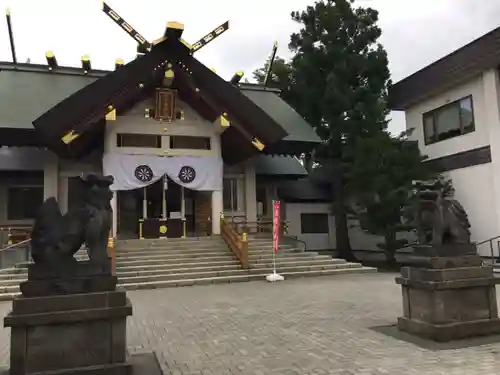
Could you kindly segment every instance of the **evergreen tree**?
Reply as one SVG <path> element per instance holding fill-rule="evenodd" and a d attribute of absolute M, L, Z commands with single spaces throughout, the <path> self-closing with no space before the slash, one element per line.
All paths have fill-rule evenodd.
<path fill-rule="evenodd" d="M 353 194 L 355 203 L 353 207 L 362 228 L 371 234 L 379 235 L 384 237 L 384 242 L 377 245 L 385 251 L 386 259 L 390 264 L 395 262 L 394 254 L 397 249 L 403 247 L 408 241 L 397 239 L 397 233 L 412 230 L 414 224 L 412 217 L 408 217 L 408 213 L 414 214 L 412 198 L 413 182 L 419 180 L 426 181 L 440 177 L 423 161 L 427 158 L 421 155 L 417 143 L 408 141 L 405 132 L 396 138 L 384 131 L 376 135 L 358 140 L 347 177 L 347 188 Z"/>
<path fill-rule="evenodd" d="M 387 88 L 390 82 L 387 56 L 385 51 L 378 41 L 382 30 L 377 26 L 378 12 L 372 8 L 354 7 L 353 0 L 322 0 L 309 7 L 304 11 L 292 13 L 292 18 L 302 26 L 301 30 L 291 36 L 290 48 L 296 54 L 292 60 L 292 105 L 315 129 L 324 142 L 315 150 L 314 157 L 328 172 L 332 187 L 334 213 L 335 217 L 337 246 L 341 257 L 350 260 L 354 258 L 351 253 L 346 212 L 348 199 L 346 178 L 351 164 L 355 161 L 359 141 L 372 137 L 377 137 L 387 126 L 388 110 L 386 106 Z"/>

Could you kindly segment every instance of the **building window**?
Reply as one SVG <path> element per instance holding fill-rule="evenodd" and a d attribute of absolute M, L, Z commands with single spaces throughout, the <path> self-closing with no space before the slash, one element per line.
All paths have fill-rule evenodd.
<path fill-rule="evenodd" d="M 329 232 L 328 213 L 302 213 L 300 217 L 301 223 L 301 234 L 328 234 Z"/>
<path fill-rule="evenodd" d="M 473 106 L 472 96 L 468 96 L 429 112 L 423 114 L 423 120 L 425 144 L 430 144 L 472 132 L 475 130 Z"/>
<path fill-rule="evenodd" d="M 152 134 L 117 134 L 117 147 L 124 147 L 147 148 L 161 148 L 161 136 Z"/>
<path fill-rule="evenodd" d="M 35 219 L 38 209 L 43 202 L 43 186 L 25 186 L 13 187 L 8 188 L 7 195 L 7 220 L 24 220 Z"/>
<path fill-rule="evenodd" d="M 210 150 L 211 146 L 210 137 L 185 136 L 170 136 L 170 149 L 181 149 L 202 150 Z"/>
<path fill-rule="evenodd" d="M 232 212 L 238 211 L 238 180 L 235 178 L 223 178 L 223 209 L 226 211 L 234 211 Z"/>

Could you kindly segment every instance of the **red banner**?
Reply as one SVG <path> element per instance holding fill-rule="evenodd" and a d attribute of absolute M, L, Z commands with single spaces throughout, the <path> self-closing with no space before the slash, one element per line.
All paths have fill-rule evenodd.
<path fill-rule="evenodd" d="M 279 248 L 279 243 L 280 221 L 280 201 L 273 200 L 273 246 L 274 252 L 278 252 Z"/>

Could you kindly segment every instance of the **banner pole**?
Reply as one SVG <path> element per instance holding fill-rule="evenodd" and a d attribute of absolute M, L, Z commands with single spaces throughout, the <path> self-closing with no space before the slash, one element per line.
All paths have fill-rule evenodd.
<path fill-rule="evenodd" d="M 273 211 L 273 222 L 272 241 L 273 247 L 272 245 L 273 251 L 273 273 L 266 276 L 266 280 L 270 282 L 280 281 L 284 280 L 284 277 L 276 273 L 276 254 L 279 249 L 279 242 L 280 220 L 280 201 L 274 200 L 272 201 Z"/>
<path fill-rule="evenodd" d="M 276 274 L 276 252 L 274 248 L 273 249 L 273 274 Z"/>

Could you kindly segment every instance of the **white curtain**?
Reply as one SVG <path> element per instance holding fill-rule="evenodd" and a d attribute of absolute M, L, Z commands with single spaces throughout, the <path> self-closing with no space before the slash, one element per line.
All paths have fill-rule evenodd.
<path fill-rule="evenodd" d="M 201 191 L 218 191 L 222 189 L 222 162 L 220 157 L 212 156 L 203 156 L 199 157 L 191 156 L 177 156 L 133 155 L 114 153 L 106 153 L 103 158 L 103 171 L 105 175 L 112 175 L 115 181 L 111 187 L 112 191 L 131 190 L 147 186 L 157 181 L 165 174 L 176 183 L 189 189 Z"/>

